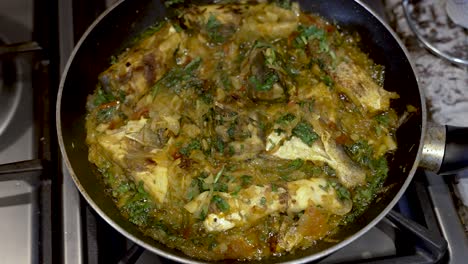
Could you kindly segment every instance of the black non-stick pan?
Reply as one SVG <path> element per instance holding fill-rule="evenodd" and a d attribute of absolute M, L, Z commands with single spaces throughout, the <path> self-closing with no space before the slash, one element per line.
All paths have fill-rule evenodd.
<path fill-rule="evenodd" d="M 300 0 L 299 4 L 303 10 L 318 14 L 346 29 L 358 32 L 362 39 L 362 49 L 377 63 L 385 66 L 385 89 L 399 93 L 400 98 L 392 103 L 400 116 L 404 115 L 408 106 L 414 107 L 418 111 L 410 113 L 397 132 L 398 149 L 389 161 L 390 167 L 389 174 L 385 185 L 389 187 L 387 192 L 376 200 L 356 222 L 341 229 L 331 240 L 323 241 L 311 248 L 264 262 L 307 262 L 321 258 L 332 253 L 356 239 L 375 225 L 390 211 L 405 191 L 418 167 L 422 165 L 435 170 L 450 170 L 466 165 L 467 151 L 460 144 L 467 144 L 468 135 L 463 129 L 449 128 L 433 125 L 428 129 L 424 96 L 417 80 L 413 66 L 407 52 L 395 33 L 364 5 L 360 1 L 342 0 Z M 99 182 L 92 165 L 88 160 L 88 149 L 85 143 L 85 132 L 86 98 L 96 87 L 98 74 L 108 67 L 111 55 L 117 54 L 130 44 L 143 30 L 171 13 L 161 0 L 126 0 L 117 3 L 98 18 L 85 33 L 76 46 L 69 60 L 61 80 L 57 102 L 57 131 L 62 155 L 77 187 L 89 204 L 112 226 L 125 236 L 153 252 L 168 258 L 182 262 L 198 262 L 178 251 L 171 249 L 144 235 L 121 215 L 111 199 L 103 190 L 104 186 Z M 446 146 L 444 142 L 447 135 L 450 143 Z"/>

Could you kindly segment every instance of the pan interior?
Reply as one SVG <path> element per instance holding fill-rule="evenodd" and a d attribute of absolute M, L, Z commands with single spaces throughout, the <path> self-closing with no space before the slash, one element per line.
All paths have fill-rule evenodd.
<path fill-rule="evenodd" d="M 87 96 L 95 89 L 98 74 L 109 66 L 111 56 L 117 54 L 130 44 L 134 38 L 146 28 L 169 14 L 162 1 L 128 1 L 122 2 L 100 18 L 85 34 L 79 43 L 63 76 L 57 112 L 58 130 L 61 147 L 77 186 L 88 201 L 99 214 L 121 232 L 146 244 L 151 250 L 177 260 L 186 262 L 190 259 L 181 253 L 171 249 L 145 236 L 134 226 L 121 216 L 110 197 L 104 192 L 102 183 L 98 182 L 93 166 L 88 161 L 88 149 L 85 143 L 85 110 Z M 359 32 L 362 39 L 362 49 L 377 63 L 385 66 L 386 72 L 384 88 L 396 92 L 401 96 L 391 104 L 401 116 L 407 109 L 409 104 L 418 110 L 410 114 L 408 119 L 399 129 L 397 133 L 398 150 L 390 159 L 390 170 L 386 184 L 389 188 L 380 198 L 376 200 L 364 214 L 353 224 L 341 229 L 334 237 L 336 242 L 321 242 L 314 247 L 281 257 L 275 261 L 311 260 L 323 257 L 327 252 L 323 251 L 338 244 L 344 239 L 353 235 L 361 230 L 387 210 L 401 195 L 400 190 L 405 188 L 410 181 L 416 167 L 416 161 L 420 148 L 423 125 L 424 109 L 415 75 L 408 58 L 398 42 L 383 24 L 360 4 L 354 1 L 345 0 L 311 1 L 304 0 L 299 2 L 302 9 L 320 15 L 344 29 Z"/>

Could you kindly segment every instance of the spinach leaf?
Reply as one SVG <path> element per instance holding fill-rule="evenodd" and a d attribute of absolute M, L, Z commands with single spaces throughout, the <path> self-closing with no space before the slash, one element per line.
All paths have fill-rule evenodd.
<path fill-rule="evenodd" d="M 312 126 L 308 123 L 304 121 L 301 121 L 301 122 L 297 124 L 295 128 L 293 128 L 292 133 L 295 136 L 299 138 L 303 142 L 309 146 L 312 146 L 313 142 L 314 142 L 319 138 L 318 134 L 314 131 Z"/>

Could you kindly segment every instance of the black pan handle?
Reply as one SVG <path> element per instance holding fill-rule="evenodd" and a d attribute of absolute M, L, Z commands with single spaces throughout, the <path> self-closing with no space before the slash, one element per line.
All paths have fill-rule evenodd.
<path fill-rule="evenodd" d="M 438 173 L 442 175 L 447 174 L 451 174 L 468 167 L 468 128 L 464 127 L 446 126 L 446 136 L 444 156 Z"/>
<path fill-rule="evenodd" d="M 432 123 L 428 123 L 424 143 L 421 160 L 420 161 L 419 166 L 442 175 L 453 174 L 460 170 L 468 168 L 468 127 L 445 126 Z"/>

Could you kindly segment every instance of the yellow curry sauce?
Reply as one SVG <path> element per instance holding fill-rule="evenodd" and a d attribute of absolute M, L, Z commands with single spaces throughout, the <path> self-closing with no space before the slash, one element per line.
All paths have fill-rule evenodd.
<path fill-rule="evenodd" d="M 180 10 L 177 19 L 169 19 L 148 29 L 134 45 L 118 56 L 107 70 L 100 74 L 96 90 L 88 97 L 87 136 L 90 161 L 96 165 L 117 206 L 125 217 L 147 235 L 192 257 L 207 260 L 234 259 L 257 259 L 285 254 L 296 249 L 310 247 L 362 213 L 380 190 L 388 172 L 386 155 L 396 149 L 394 134 L 397 127 L 397 117 L 389 102 L 399 96 L 383 89 L 384 68 L 373 63 L 359 48 L 359 36 L 345 33 L 337 27 L 314 15 L 302 13 L 297 4 L 283 5 L 260 3 L 193 6 Z"/>

